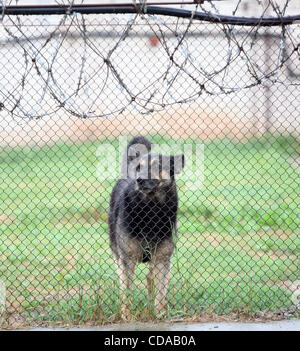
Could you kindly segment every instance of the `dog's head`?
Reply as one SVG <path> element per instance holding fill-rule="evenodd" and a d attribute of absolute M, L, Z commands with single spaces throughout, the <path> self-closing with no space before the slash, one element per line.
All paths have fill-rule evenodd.
<path fill-rule="evenodd" d="M 135 175 L 136 189 L 143 193 L 145 195 L 151 195 L 157 192 L 170 187 L 174 183 L 175 179 L 175 174 L 179 174 L 182 170 L 184 166 L 184 154 L 175 155 L 147 154 L 140 157 L 140 158 L 135 166 Z"/>

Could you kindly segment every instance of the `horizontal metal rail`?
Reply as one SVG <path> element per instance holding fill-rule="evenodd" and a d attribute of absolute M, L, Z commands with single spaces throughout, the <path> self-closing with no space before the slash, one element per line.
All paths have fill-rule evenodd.
<path fill-rule="evenodd" d="M 117 6 L 113 5 L 109 6 L 101 4 L 95 5 L 90 4 L 90 5 L 50 5 L 16 6 L 7 6 L 0 9 L 3 15 L 60 15 L 76 13 L 85 14 L 128 14 L 137 13 L 155 15 L 161 15 L 174 17 L 187 18 L 193 17 L 193 19 L 203 21 L 214 23 L 219 23 L 232 25 L 253 26 L 278 26 L 287 25 L 295 23 L 300 23 L 300 15 L 280 17 L 267 17 L 263 18 L 259 17 L 241 17 L 221 15 L 199 12 L 195 12 L 188 10 L 167 7 L 135 5 Z"/>

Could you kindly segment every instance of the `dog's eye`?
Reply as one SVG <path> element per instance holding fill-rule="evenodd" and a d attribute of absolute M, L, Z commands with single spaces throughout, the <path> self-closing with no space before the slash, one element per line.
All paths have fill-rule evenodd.
<path fill-rule="evenodd" d="M 141 167 L 139 163 L 137 167 L 136 166 L 136 171 L 139 172 L 140 172 L 140 169 Z"/>

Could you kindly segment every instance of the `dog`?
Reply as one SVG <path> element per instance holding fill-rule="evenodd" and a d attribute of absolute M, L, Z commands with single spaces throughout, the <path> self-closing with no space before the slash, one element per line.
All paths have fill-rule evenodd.
<path fill-rule="evenodd" d="M 170 262 L 174 249 L 174 237 L 177 233 L 177 218 L 178 198 L 176 186 L 175 175 L 181 172 L 184 166 L 184 155 L 164 155 L 152 153 L 152 143 L 144 137 L 139 136 L 133 138 L 129 143 L 125 152 L 121 169 L 121 177 L 115 185 L 111 194 L 108 223 L 109 227 L 110 247 L 114 255 L 121 289 L 122 308 L 121 312 L 123 317 L 130 311 L 124 300 L 128 300 L 133 284 L 134 271 L 137 263 L 149 263 L 149 272 L 147 276 L 147 285 L 149 302 L 154 302 L 156 314 L 163 313 L 165 306 L 165 299 L 169 282 Z"/>

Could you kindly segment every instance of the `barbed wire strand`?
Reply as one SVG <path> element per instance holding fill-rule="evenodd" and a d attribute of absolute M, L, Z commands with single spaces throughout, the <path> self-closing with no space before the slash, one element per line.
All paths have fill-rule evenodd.
<path fill-rule="evenodd" d="M 56 0 L 55 4 L 67 6 L 57 25 L 47 25 L 50 31 L 42 45 L 35 45 L 23 28 L 26 28 L 26 22 L 22 16 L 18 15 L 15 22 L 12 15 L 6 15 L 7 1 L 1 1 L 1 23 L 7 35 L 6 42 L 10 41 L 21 47 L 24 63 L 19 85 L 15 84 L 13 89 L 0 92 L 3 98 L 1 104 L 10 114 L 24 118 L 41 118 L 62 109 L 75 116 L 82 118 L 102 116 L 103 117 L 115 117 L 130 107 L 140 113 L 148 114 L 174 104 L 195 101 L 202 93 L 214 96 L 233 93 L 269 82 L 270 84 L 299 85 L 299 82 L 283 80 L 281 73 L 292 56 L 300 53 L 298 39 L 294 36 L 289 25 L 284 24 L 282 20 L 276 64 L 268 71 L 254 59 L 253 52 L 257 41 L 262 37 L 258 35 L 267 11 L 271 9 L 275 14 L 277 19 L 283 19 L 290 4 L 290 0 L 286 0 L 281 8 L 275 1 L 269 0 L 266 4 L 258 0 L 261 10 L 260 19 L 241 36 L 238 28 L 233 24 L 228 24 L 220 21 L 214 25 L 220 28 L 227 43 L 224 59 L 211 71 L 196 60 L 193 52 L 196 48 L 189 45 L 188 39 L 193 27 L 199 22 L 195 19 L 198 9 L 218 20 L 222 17 L 219 9 L 213 2 L 195 3 L 189 19 L 178 19 L 170 26 L 166 17 L 149 15 L 147 1 L 131 1 L 137 13 L 128 16 L 122 32 L 106 54 L 89 35 L 87 15 L 74 12 L 75 1 L 71 0 L 66 3 Z M 129 80 L 119 69 L 114 61 L 114 55 L 141 23 L 149 29 L 157 39 L 168 61 L 159 76 L 137 92 L 133 90 Z M 71 30 L 76 29 L 83 41 L 80 66 L 78 68 L 77 81 L 72 92 L 66 90 L 63 84 L 60 84 L 54 67 L 66 40 L 72 38 Z M 99 113 L 97 103 L 111 80 L 115 81 L 124 99 L 123 106 Z M 29 111 L 24 97 L 28 78 L 33 68 L 36 72 L 37 78 L 41 80 L 42 88 L 34 107 Z M 100 58 L 98 69 L 104 74 L 102 85 L 97 92 L 90 93 L 95 78 L 88 74 L 88 62 L 89 49 Z M 249 75 L 248 82 L 233 85 L 229 80 L 230 72 L 238 61 L 243 63 Z M 186 79 L 196 86 L 191 94 L 178 98 L 173 89 L 179 79 Z M 51 111 L 44 111 L 43 106 L 49 95 L 53 100 Z M 234 17 L 240 9 L 242 0 L 238 0 L 232 11 Z M 167 31 L 177 40 L 175 46 L 166 36 Z M 293 52 L 287 53 L 287 40 L 294 46 Z M 87 109 L 81 109 L 80 102 L 84 99 Z M 119 22 L 122 15 L 113 15 Z M 53 46 L 52 54 L 45 50 Z M 29 64 L 31 58 L 32 65 Z"/>

